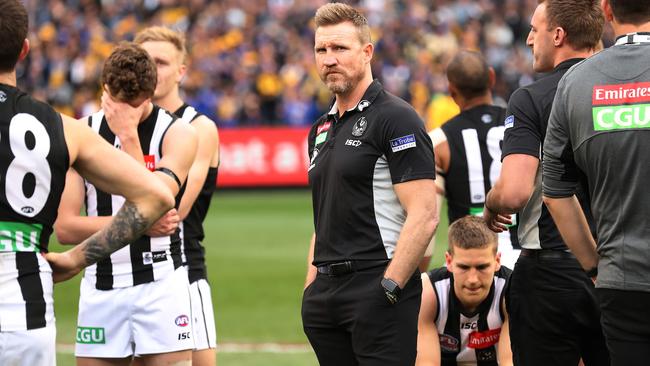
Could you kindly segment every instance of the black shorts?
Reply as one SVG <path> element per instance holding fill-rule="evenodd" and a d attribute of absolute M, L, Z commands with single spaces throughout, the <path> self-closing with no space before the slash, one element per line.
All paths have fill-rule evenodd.
<path fill-rule="evenodd" d="M 602 324 L 611 358 L 611 366 L 641 366 L 650 364 L 650 317 L 647 313 L 650 309 L 650 292 L 628 291 L 598 288 L 596 291 L 600 302 L 602 317 Z"/>
<path fill-rule="evenodd" d="M 351 366 L 356 365 L 371 366 L 393 366 L 414 365 L 417 351 L 417 329 L 422 287 L 419 274 L 414 274 L 402 291 L 399 301 L 394 305 L 389 302 L 380 283 L 386 267 L 382 266 L 338 276 L 330 276 L 319 273 L 313 283 L 305 289 L 302 306 L 302 315 L 304 330 L 316 354 L 321 366 Z"/>
<path fill-rule="evenodd" d="M 506 305 L 510 321 L 510 334 L 514 365 L 534 366 L 576 366 L 581 357 L 586 366 L 598 365 L 609 366 L 609 358 L 600 324 L 600 313 L 596 298 L 593 284 L 582 269 L 575 258 L 559 258 L 529 257 L 521 254 L 511 276 L 506 294 Z"/>

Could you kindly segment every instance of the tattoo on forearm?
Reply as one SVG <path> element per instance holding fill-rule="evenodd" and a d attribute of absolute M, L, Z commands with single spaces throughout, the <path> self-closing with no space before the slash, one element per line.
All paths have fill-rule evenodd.
<path fill-rule="evenodd" d="M 133 203 L 127 201 L 117 213 L 109 226 L 103 229 L 87 239 L 84 243 L 83 249 L 86 266 L 93 264 L 105 258 L 115 251 L 134 241 L 142 235 L 150 224 Z"/>

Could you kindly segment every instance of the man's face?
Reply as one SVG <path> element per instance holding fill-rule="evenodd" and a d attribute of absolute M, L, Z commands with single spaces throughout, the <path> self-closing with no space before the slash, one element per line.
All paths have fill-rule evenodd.
<path fill-rule="evenodd" d="M 554 35 L 553 29 L 549 30 L 549 27 L 546 14 L 546 4 L 544 3 L 538 5 L 531 19 L 531 29 L 528 35 L 527 44 L 532 50 L 534 59 L 533 62 L 533 69 L 537 72 L 544 72 L 551 71 L 554 67 L 554 61 L 555 47 L 553 43 Z"/>
<path fill-rule="evenodd" d="M 454 274 L 454 292 L 465 308 L 475 309 L 487 296 L 492 285 L 495 273 L 500 267 L 500 254 L 495 254 L 494 247 L 496 243 L 483 248 L 477 249 L 462 249 L 455 246 L 453 255 L 446 253 L 446 261 L 447 269 Z"/>
<path fill-rule="evenodd" d="M 157 67 L 157 82 L 154 94 L 154 101 L 165 97 L 176 88 L 177 88 L 185 72 L 185 65 L 182 64 L 182 56 L 172 43 L 161 41 L 149 41 L 141 44 L 142 48 L 152 57 Z"/>
<path fill-rule="evenodd" d="M 315 34 L 315 58 L 320 78 L 326 85 L 332 93 L 344 95 L 353 90 L 364 77 L 367 65 L 370 61 L 373 49 L 371 44 L 361 44 L 357 28 L 350 22 L 344 22 L 334 25 L 317 27 Z"/>

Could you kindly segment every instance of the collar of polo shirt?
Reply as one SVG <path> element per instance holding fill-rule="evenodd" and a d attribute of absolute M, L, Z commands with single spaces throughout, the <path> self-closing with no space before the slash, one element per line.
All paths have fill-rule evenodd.
<path fill-rule="evenodd" d="M 351 112 L 355 110 L 362 111 L 370 106 L 376 97 L 380 90 L 384 89 L 380 83 L 376 78 L 370 85 L 359 102 L 353 107 L 347 110 L 346 112 Z M 338 108 L 335 97 L 331 102 L 331 106 L 328 115 L 338 115 Z"/>

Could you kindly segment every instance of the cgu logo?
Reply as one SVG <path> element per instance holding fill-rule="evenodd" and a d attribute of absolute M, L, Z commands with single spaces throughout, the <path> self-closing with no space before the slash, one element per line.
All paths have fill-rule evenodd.
<path fill-rule="evenodd" d="M 175 324 L 180 327 L 184 327 L 188 325 L 189 325 L 189 317 L 185 315 L 179 315 L 175 320 Z"/>
<path fill-rule="evenodd" d="M 633 128 L 650 128 L 650 104 L 640 104 L 638 105 L 633 105 L 613 106 L 593 108 L 593 113 L 594 129 L 597 131 L 602 131 Z"/>
<path fill-rule="evenodd" d="M 105 344 L 105 335 L 104 328 L 81 327 L 77 327 L 77 332 L 76 339 L 77 343 L 86 344 Z"/>

